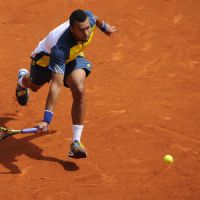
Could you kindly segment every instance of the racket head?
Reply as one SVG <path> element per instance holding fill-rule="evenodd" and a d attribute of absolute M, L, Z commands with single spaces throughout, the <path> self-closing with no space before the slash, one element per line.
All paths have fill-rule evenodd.
<path fill-rule="evenodd" d="M 6 138 L 15 134 L 21 133 L 21 130 L 11 130 L 5 127 L 0 127 L 0 140 L 2 140 Z"/>

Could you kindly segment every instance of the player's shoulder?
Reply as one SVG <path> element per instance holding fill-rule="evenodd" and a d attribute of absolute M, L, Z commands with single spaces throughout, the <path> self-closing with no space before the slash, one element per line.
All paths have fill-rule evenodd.
<path fill-rule="evenodd" d="M 56 44 L 57 45 L 61 47 L 63 49 L 68 48 L 66 49 L 70 48 L 76 44 L 76 42 L 72 35 L 72 34 L 69 28 L 65 30 L 62 34 L 58 40 Z"/>
<path fill-rule="evenodd" d="M 63 64 L 68 57 L 70 52 L 70 48 L 68 47 L 63 48 L 63 46 L 57 44 L 57 45 L 54 46 L 51 50 L 51 59 L 54 60 L 56 59 L 57 60 L 60 62 L 63 62 Z"/>
<path fill-rule="evenodd" d="M 84 10 L 84 11 L 87 15 L 89 19 L 90 23 L 92 26 L 96 24 L 96 20 L 94 15 L 92 11 L 86 10 Z"/>

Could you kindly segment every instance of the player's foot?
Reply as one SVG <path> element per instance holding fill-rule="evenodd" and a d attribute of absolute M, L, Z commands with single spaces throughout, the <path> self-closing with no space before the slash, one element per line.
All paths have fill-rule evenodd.
<path fill-rule="evenodd" d="M 29 96 L 29 90 L 26 88 L 22 88 L 17 82 L 16 94 L 17 100 L 20 105 L 23 106 L 27 104 Z M 18 80 L 23 76 L 28 73 L 28 70 L 24 69 L 20 69 L 18 72 Z"/>
<path fill-rule="evenodd" d="M 77 140 L 75 140 L 71 145 L 69 154 L 68 155 L 69 157 L 76 158 L 85 158 L 87 157 L 87 153 L 85 148 L 82 143 Z"/>

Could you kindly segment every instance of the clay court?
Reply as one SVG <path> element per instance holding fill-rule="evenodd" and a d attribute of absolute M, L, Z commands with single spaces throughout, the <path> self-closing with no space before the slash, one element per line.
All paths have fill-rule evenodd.
<path fill-rule="evenodd" d="M 200 194 L 200 82 L 200 2 L 193 0 L 130 0 L 95 0 L 57 0 L 53 1 L 29 0 L 11 0 L 0 2 L 0 70 L 1 99 L 0 110 L 0 125 L 15 129 L 19 129 L 33 126 L 40 121 L 43 115 L 48 86 L 43 87 L 38 93 L 31 93 L 30 101 L 26 107 L 19 106 L 15 97 L 15 92 L 18 70 L 23 67 L 29 68 L 31 53 L 41 39 L 51 30 L 66 20 L 73 10 L 79 8 L 90 10 L 96 15 L 113 25 L 117 27 L 117 32 L 110 37 L 106 36 L 97 29 L 92 43 L 85 52 L 87 57 L 93 64 L 93 70 L 86 82 L 87 110 L 84 133 L 82 139 L 88 151 L 88 159 L 72 159 L 67 156 L 72 137 L 70 112 L 72 99 L 69 89 L 63 88 L 57 104 L 53 121 L 48 134 L 38 134 L 16 135 L 0 142 L 0 179 L 1 185 L 0 200 L 26 200 L 30 199 L 39 200 L 61 200 L 65 199 L 78 200 L 200 200 Z M 168 165 L 162 161 L 165 154 L 171 154 L 174 158 L 174 163 Z"/>

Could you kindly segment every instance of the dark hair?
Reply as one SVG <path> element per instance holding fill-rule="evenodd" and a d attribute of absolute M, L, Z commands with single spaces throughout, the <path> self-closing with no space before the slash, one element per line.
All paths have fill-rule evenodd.
<path fill-rule="evenodd" d="M 73 26 L 75 22 L 76 21 L 80 22 L 84 22 L 86 20 L 87 16 L 87 15 L 83 10 L 79 9 L 78 9 L 74 11 L 73 11 L 70 16 L 69 20 L 70 26 Z"/>

